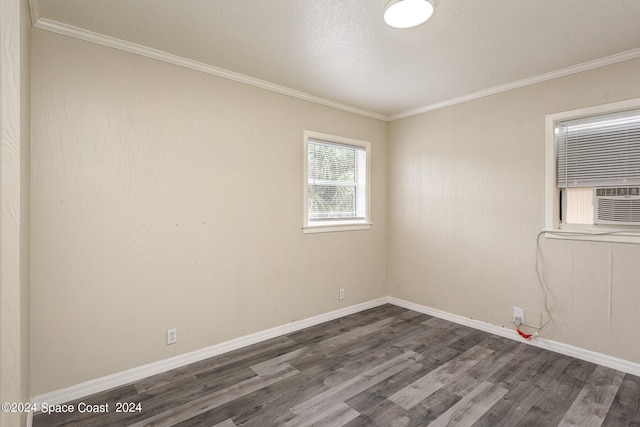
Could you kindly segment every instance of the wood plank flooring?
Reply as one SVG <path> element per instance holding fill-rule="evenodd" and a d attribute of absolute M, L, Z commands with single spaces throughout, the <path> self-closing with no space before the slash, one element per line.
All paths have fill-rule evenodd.
<path fill-rule="evenodd" d="M 224 427 L 247 426 L 492 426 L 640 426 L 640 377 L 631 375 L 452 323 L 392 305 L 386 305 L 309 328 L 152 377 L 71 403 L 76 409 L 80 403 L 103 405 L 109 403 L 109 413 L 37 414 L 33 426 L 209 426 Z M 139 403 L 139 412 L 115 413 L 117 402 Z"/>

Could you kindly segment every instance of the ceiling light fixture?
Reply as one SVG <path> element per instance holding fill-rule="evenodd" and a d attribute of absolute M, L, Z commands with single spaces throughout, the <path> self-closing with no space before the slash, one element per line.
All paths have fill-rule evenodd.
<path fill-rule="evenodd" d="M 386 4 L 384 11 L 384 20 L 390 27 L 403 29 L 415 27 L 424 23 L 433 15 L 434 9 L 434 0 L 391 0 Z"/>

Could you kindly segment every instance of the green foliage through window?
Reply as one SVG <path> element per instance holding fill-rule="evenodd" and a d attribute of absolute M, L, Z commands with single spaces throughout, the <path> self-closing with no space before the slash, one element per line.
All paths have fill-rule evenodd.
<path fill-rule="evenodd" d="M 359 156 L 359 152 L 364 152 L 364 148 L 339 145 L 309 140 L 308 147 L 308 205 L 309 221 L 320 220 L 362 219 L 359 214 L 358 197 L 359 186 L 358 179 Z"/>

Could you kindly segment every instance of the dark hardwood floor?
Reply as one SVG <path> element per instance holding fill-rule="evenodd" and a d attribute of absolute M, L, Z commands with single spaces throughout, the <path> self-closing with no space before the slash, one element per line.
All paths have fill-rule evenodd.
<path fill-rule="evenodd" d="M 601 426 L 640 426 L 640 377 L 628 374 L 510 340 L 392 305 L 385 305 L 241 349 L 74 402 L 75 407 L 80 404 L 109 405 L 109 412 L 101 414 L 35 415 L 34 426 L 333 426 Z M 134 403 L 132 413 L 115 413 L 117 402 Z"/>

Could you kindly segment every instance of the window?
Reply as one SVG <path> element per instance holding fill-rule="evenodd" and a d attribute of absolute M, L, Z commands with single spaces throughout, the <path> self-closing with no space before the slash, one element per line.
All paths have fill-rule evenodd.
<path fill-rule="evenodd" d="M 370 181 L 369 177 L 370 163 L 370 143 L 362 141 L 305 131 L 304 138 L 304 233 L 366 229 L 371 227 L 369 210 L 370 202 Z"/>
<path fill-rule="evenodd" d="M 547 231 L 555 231 L 586 235 L 591 235 L 589 240 L 628 241 L 640 241 L 640 99 L 547 116 L 547 202 L 546 225 Z"/>

